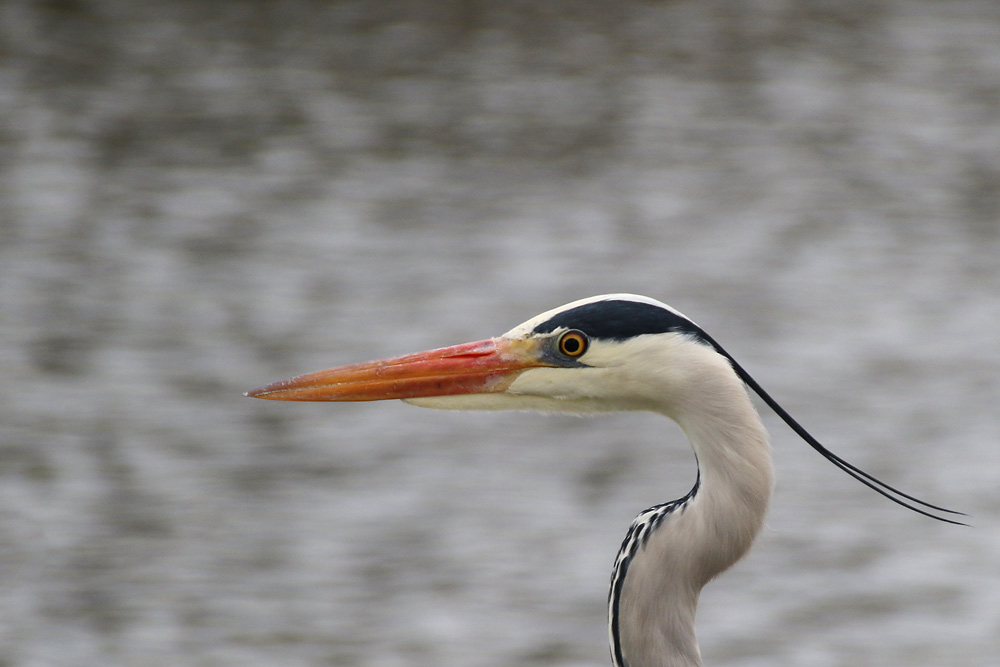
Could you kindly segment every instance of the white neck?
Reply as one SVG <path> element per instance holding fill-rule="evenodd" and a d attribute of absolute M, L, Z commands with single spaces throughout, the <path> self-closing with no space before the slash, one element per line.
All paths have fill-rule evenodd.
<path fill-rule="evenodd" d="M 694 631 L 695 611 L 702 586 L 739 560 L 747 552 L 763 524 L 773 485 L 773 473 L 767 434 L 741 382 L 725 361 L 707 374 L 703 368 L 683 384 L 683 405 L 679 405 L 675 394 L 663 413 L 676 419 L 689 438 L 699 461 L 700 486 L 690 501 L 664 519 L 632 557 L 621 592 L 618 624 L 623 655 L 628 667 L 697 667 L 702 665 Z"/>

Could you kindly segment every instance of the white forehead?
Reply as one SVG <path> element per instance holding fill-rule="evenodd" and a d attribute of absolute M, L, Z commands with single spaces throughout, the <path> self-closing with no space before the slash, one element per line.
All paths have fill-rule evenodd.
<path fill-rule="evenodd" d="M 646 296 L 624 293 L 614 293 L 594 296 L 582 299 L 563 305 L 540 314 L 515 327 L 502 336 L 509 338 L 526 338 L 540 324 L 550 319 L 559 313 L 592 303 L 606 301 L 629 301 L 651 305 L 665 309 L 691 321 L 686 316 L 670 306 L 664 303 Z"/>

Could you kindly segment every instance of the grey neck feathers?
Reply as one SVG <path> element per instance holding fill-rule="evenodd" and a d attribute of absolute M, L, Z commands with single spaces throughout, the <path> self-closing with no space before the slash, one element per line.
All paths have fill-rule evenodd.
<path fill-rule="evenodd" d="M 733 565 L 748 551 L 763 524 L 773 486 L 773 472 L 767 435 L 740 380 L 733 375 L 720 377 L 689 393 L 682 418 L 677 420 L 690 439 L 699 463 L 699 479 L 691 493 L 679 500 L 649 509 L 637 517 L 621 550 L 612 582 L 610 630 L 615 667 L 700 667 L 701 660 L 694 629 L 695 615 L 700 591 L 707 582 Z"/>

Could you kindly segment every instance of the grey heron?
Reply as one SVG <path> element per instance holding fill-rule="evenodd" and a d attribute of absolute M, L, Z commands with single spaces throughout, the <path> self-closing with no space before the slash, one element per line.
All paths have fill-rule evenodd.
<path fill-rule="evenodd" d="M 834 465 L 883 496 L 918 513 L 949 523 L 961 523 L 947 516 L 961 513 L 932 505 L 893 488 L 828 450 L 795 421 L 719 344 L 690 319 L 662 302 L 631 294 L 607 294 L 579 300 L 538 315 L 497 338 L 320 371 L 270 384 L 247 393 L 258 398 L 300 401 L 360 401 L 398 399 L 429 408 L 492 410 L 523 409 L 560 412 L 654 411 L 676 421 L 689 439 L 699 465 L 695 485 L 685 497 L 644 510 L 632 523 L 614 563 L 609 596 L 608 632 L 614 667 L 689 667 L 702 665 L 694 629 L 697 601 L 704 585 L 738 561 L 749 549 L 761 529 L 770 500 L 774 479 L 769 438 L 746 389 L 753 389 L 798 435 Z"/>

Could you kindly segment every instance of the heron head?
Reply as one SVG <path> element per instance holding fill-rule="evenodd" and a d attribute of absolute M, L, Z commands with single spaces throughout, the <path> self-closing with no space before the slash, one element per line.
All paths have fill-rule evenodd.
<path fill-rule="evenodd" d="M 722 360 L 700 328 L 679 312 L 653 299 L 629 294 L 613 294 L 587 298 L 540 314 L 499 337 L 407 355 L 324 370 L 285 380 L 248 392 L 250 396 L 278 400 L 317 401 L 355 401 L 401 399 L 419 406 L 446 409 L 523 409 L 566 412 L 596 412 L 618 410 L 657 409 L 696 364 L 703 373 L 703 353 Z"/>

